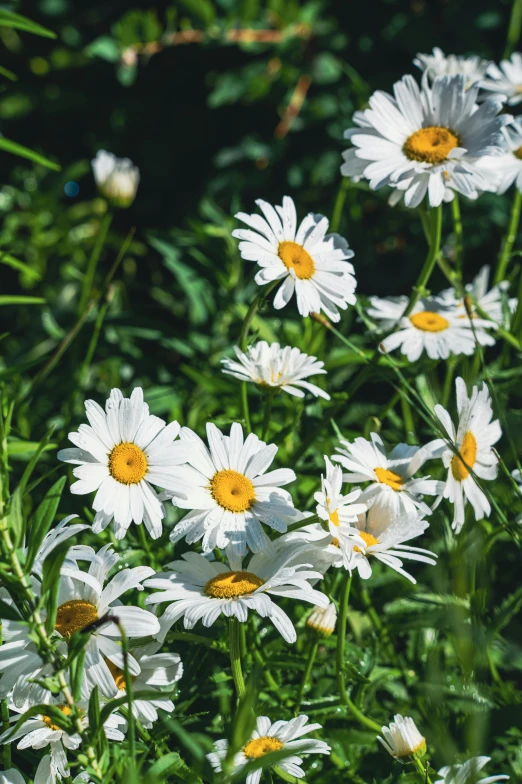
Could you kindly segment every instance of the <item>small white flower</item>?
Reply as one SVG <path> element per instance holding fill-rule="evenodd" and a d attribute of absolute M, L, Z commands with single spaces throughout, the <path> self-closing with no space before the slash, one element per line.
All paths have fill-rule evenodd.
<path fill-rule="evenodd" d="M 305 380 L 308 376 L 326 373 L 323 362 L 302 352 L 297 348 L 286 347 L 282 349 L 278 342 L 270 345 L 265 341 L 260 341 L 254 346 L 250 346 L 244 354 L 238 347 L 233 347 L 239 362 L 226 358 L 222 360 L 224 367 L 223 372 L 233 376 L 243 381 L 250 381 L 267 388 L 279 388 L 288 393 L 298 397 L 304 397 L 304 390 L 309 391 L 314 395 L 329 400 L 331 396 L 315 385 Z"/>
<path fill-rule="evenodd" d="M 480 167 L 491 179 L 498 194 L 504 194 L 513 183 L 517 189 L 522 192 L 522 121 L 518 117 L 513 119 L 511 123 L 503 129 L 504 142 L 503 147 L 503 153 L 499 156 L 487 156 L 481 160 Z"/>
<path fill-rule="evenodd" d="M 505 775 L 487 776 L 489 777 L 479 779 L 478 774 L 482 769 L 491 759 L 485 756 L 473 757 L 462 764 L 460 764 L 444 767 L 437 772 L 442 778 L 433 783 L 436 784 L 492 784 L 497 781 L 508 780 L 509 776 Z"/>
<path fill-rule="evenodd" d="M 214 424 L 207 423 L 208 448 L 190 428 L 181 428 L 181 442 L 190 452 L 187 465 L 176 470 L 176 482 L 182 489 L 182 495 L 172 494 L 172 503 L 177 507 L 191 510 L 175 527 L 171 535 L 171 541 L 176 542 L 185 537 L 188 544 L 201 540 L 204 552 L 210 552 L 216 547 L 224 549 L 230 544 L 240 556 L 245 554 L 247 546 L 254 552 L 270 546 L 270 541 L 262 527 L 263 523 L 280 532 L 285 532 L 288 522 L 298 519 L 300 513 L 294 507 L 290 494 L 281 487 L 295 480 L 295 472 L 287 467 L 266 472 L 277 454 L 277 445 L 267 445 L 251 432 L 243 441 L 243 429 L 239 423 L 232 424 L 229 436 L 224 436 Z"/>
<path fill-rule="evenodd" d="M 509 116 L 496 117 L 502 106 L 501 98 L 489 98 L 479 106 L 476 102 L 478 87 L 473 85 L 466 90 L 466 81 L 463 75 L 436 77 L 431 88 L 425 79 L 421 89 L 409 74 L 394 85 L 394 97 L 378 90 L 369 100 L 370 108 L 354 114 L 353 120 L 359 127 L 346 131 L 345 135 L 355 147 L 343 153 L 344 161 L 341 172 L 355 181 L 366 178 L 373 190 L 389 185 L 396 189 L 392 196 L 392 203 L 397 203 L 402 197 L 407 207 L 417 207 L 427 194 L 429 204 L 434 207 L 453 199 L 455 191 L 476 199 L 480 192 L 493 189 L 487 175 L 479 170 L 476 164 L 483 156 L 500 154 L 502 142 L 501 128 L 510 120 Z"/>
<path fill-rule="evenodd" d="M 131 160 L 127 158 L 120 159 L 111 153 L 100 150 L 91 162 L 96 185 L 103 196 L 110 201 L 121 207 L 129 207 L 135 199 L 140 178 L 140 172 L 138 167 L 134 166 Z"/>
<path fill-rule="evenodd" d="M 394 716 L 394 721 L 390 723 L 389 727 L 383 725 L 382 730 L 384 738 L 378 736 L 377 739 L 392 756 L 397 759 L 416 755 L 421 756 L 426 752 L 426 741 L 417 728 L 413 719 L 398 714 Z"/>
<path fill-rule="evenodd" d="M 466 90 L 472 85 L 479 81 L 484 77 L 491 62 L 474 55 L 466 57 L 466 56 L 450 54 L 446 56 L 439 47 L 434 47 L 431 55 L 418 53 L 413 61 L 415 65 L 421 69 L 431 81 L 437 77 L 446 75 L 453 76 L 460 74 L 465 77 Z"/>
<path fill-rule="evenodd" d="M 239 248 L 242 258 L 256 262 L 262 269 L 256 274 L 256 282 L 261 285 L 277 280 L 284 281 L 278 290 L 274 299 L 274 308 L 281 309 L 288 303 L 295 291 L 299 313 L 304 317 L 322 310 L 334 323 L 340 320 L 339 307 L 343 310 L 356 301 L 354 293 L 356 286 L 353 266 L 348 260 L 355 254 L 349 249 L 347 241 L 338 234 L 327 234 L 329 222 L 325 216 L 309 213 L 298 227 L 295 205 L 290 197 L 284 196 L 282 206 L 275 207 L 260 199 L 255 202 L 266 217 L 240 212 L 235 216 L 250 228 L 234 230 L 232 236 L 240 240 Z"/>
<path fill-rule="evenodd" d="M 382 322 L 383 330 L 396 326 L 396 330 L 382 340 L 381 345 L 383 351 L 390 352 L 401 346 L 401 352 L 411 362 L 418 361 L 424 350 L 431 359 L 446 359 L 451 355 L 470 355 L 474 353 L 477 341 L 482 345 L 490 346 L 495 344 L 495 339 L 484 330 L 492 327 L 491 322 L 478 318 L 474 319 L 472 328 L 469 318 L 462 318 L 461 311 L 436 297 L 423 298 L 418 302 L 409 316 L 403 317 L 408 301 L 408 297 L 386 298 L 370 297 L 369 316 Z"/>
<path fill-rule="evenodd" d="M 422 500 L 423 495 L 441 495 L 443 483 L 428 477 L 412 478 L 427 460 L 439 455 L 440 441 L 431 442 L 421 448 L 400 443 L 387 455 L 382 439 L 377 433 L 371 433 L 371 441 L 359 436 L 352 443 L 341 439 L 342 448 L 337 448 L 338 453 L 331 458 L 350 472 L 343 475 L 343 480 L 349 483 L 372 482 L 360 495 L 361 502 L 377 509 L 382 509 L 390 518 L 402 515 L 431 514 L 431 509 Z"/>
<path fill-rule="evenodd" d="M 323 636 L 330 636 L 334 632 L 337 619 L 337 611 L 334 603 L 332 601 L 326 608 L 318 607 L 314 607 L 307 620 L 307 626 Z"/>
<path fill-rule="evenodd" d="M 252 737 L 234 757 L 230 764 L 232 772 L 237 773 L 247 764 L 268 754 L 282 751 L 286 749 L 292 754 L 275 764 L 288 774 L 296 778 L 303 778 L 305 774 L 301 767 L 303 761 L 299 755 L 312 753 L 329 754 L 331 749 L 325 742 L 313 739 L 303 739 L 304 735 L 322 728 L 321 724 L 307 724 L 309 718 L 305 715 L 301 715 L 289 721 L 278 721 L 272 724 L 269 718 L 265 716 L 258 717 Z M 228 747 L 228 741 L 225 739 L 215 742 L 215 751 L 206 756 L 215 771 L 221 772 L 223 762 L 227 755 Z M 246 776 L 246 784 L 259 784 L 262 773 L 262 767 Z"/>
<path fill-rule="evenodd" d="M 522 53 L 516 52 L 512 54 L 510 59 L 501 61 L 500 67 L 493 63 L 488 67 L 486 78 L 480 82 L 481 89 L 500 94 L 500 98 L 506 101 L 507 105 L 513 106 L 519 104 L 522 100 Z"/>
<path fill-rule="evenodd" d="M 465 287 L 466 294 L 471 298 L 468 302 L 468 307 L 472 315 L 473 323 L 477 321 L 487 327 L 487 321 L 476 314 L 474 302 L 476 301 L 478 308 L 497 324 L 503 324 L 505 320 L 503 309 L 504 300 L 508 310 L 514 311 L 518 302 L 517 298 L 508 298 L 505 293 L 509 287 L 509 281 L 503 281 L 488 290 L 490 269 L 489 265 L 484 265 L 473 281 Z M 469 321 L 469 316 L 464 301 L 457 298 L 454 288 L 448 288 L 440 293 L 437 298 L 441 300 L 448 307 L 457 308 L 459 319 Z M 483 329 L 479 329 L 476 333 L 480 343 Z"/>
<path fill-rule="evenodd" d="M 204 626 L 211 627 L 221 614 L 230 617 L 234 616 L 241 622 L 247 622 L 248 611 L 254 611 L 262 617 L 268 617 L 286 641 L 292 644 L 296 639 L 296 632 L 290 619 L 282 609 L 272 601 L 271 596 L 287 597 L 327 607 L 328 598 L 322 593 L 311 588 L 308 581 L 321 579 L 323 574 L 314 570 L 310 552 L 306 553 L 307 564 L 294 564 L 295 558 L 302 546 L 298 544 L 252 555 L 245 566 L 240 559 L 233 555 L 224 562 L 210 561 L 201 554 L 190 552 L 183 554 L 183 560 L 166 565 L 172 571 L 163 573 L 147 581 L 146 586 L 160 591 L 147 597 L 146 605 L 171 602 L 160 619 L 161 631 L 157 638 L 163 640 L 171 626 L 183 616 L 185 628 L 190 629 L 201 619 Z"/>
<path fill-rule="evenodd" d="M 496 478 L 498 470 L 498 459 L 492 447 L 500 438 L 502 433 L 498 419 L 491 422 L 493 413 L 490 395 L 485 382 L 481 388 L 474 386 L 471 397 L 468 397 L 465 381 L 459 377 L 456 381 L 458 424 L 456 429 L 448 412 L 440 405 L 435 405 L 435 412 L 448 435 L 450 443 L 455 447 L 456 452 L 448 446 L 442 452 L 443 465 L 449 470 L 442 497 L 449 499 L 454 505 L 454 513 L 453 528 L 458 534 L 464 525 L 466 499 L 471 503 L 477 520 L 490 516 L 491 508 L 488 499 L 476 482 L 471 472 L 483 480 L 491 480 Z"/>
<path fill-rule="evenodd" d="M 91 426 L 81 424 L 77 433 L 69 433 L 69 438 L 76 446 L 58 452 L 58 459 L 78 465 L 73 472 L 78 481 L 71 486 L 72 494 L 85 494 L 97 491 L 92 505 L 96 512 L 92 530 L 99 534 L 113 519 L 116 539 L 122 539 L 131 523 L 144 523 L 152 538 L 157 539 L 162 532 L 163 507 L 151 484 L 167 490 L 183 491 L 176 479 L 175 467 L 185 462 L 189 456 L 188 443 L 174 442 L 181 428 L 176 421 L 167 425 L 162 419 L 149 414 L 149 407 L 143 400 L 142 388 L 136 388 L 129 399 L 123 397 L 120 389 L 112 389 L 104 411 L 93 399 L 85 402 L 86 414 Z"/>

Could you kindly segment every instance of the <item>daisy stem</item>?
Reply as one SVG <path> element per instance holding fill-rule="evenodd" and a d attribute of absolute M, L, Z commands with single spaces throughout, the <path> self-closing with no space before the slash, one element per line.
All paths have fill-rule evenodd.
<path fill-rule="evenodd" d="M 510 57 L 518 43 L 522 25 L 522 0 L 513 0 L 512 8 L 505 48 L 503 58 L 506 59 Z"/>
<path fill-rule="evenodd" d="M 245 685 L 242 671 L 241 660 L 241 648 L 239 626 L 239 621 L 234 617 L 229 618 L 229 632 L 230 652 L 231 668 L 238 701 L 242 699 L 245 693 Z"/>
<path fill-rule="evenodd" d="M 432 784 L 431 780 L 428 774 L 429 767 L 429 763 L 424 764 L 419 758 L 414 758 L 414 763 L 418 770 L 421 775 L 423 784 Z"/>
<path fill-rule="evenodd" d="M 515 189 L 510 218 L 507 230 L 504 236 L 498 259 L 497 267 L 494 280 L 494 285 L 504 280 L 508 264 L 510 260 L 512 250 L 516 237 L 520 220 L 520 216 L 522 204 L 522 194 L 516 187 Z"/>
<path fill-rule="evenodd" d="M 123 657 L 125 687 L 127 699 L 128 713 L 127 720 L 128 726 L 129 755 L 132 764 L 129 769 L 136 772 L 136 734 L 135 719 L 133 711 L 133 688 L 131 675 L 129 670 L 128 657 L 129 659 L 128 641 L 124 626 L 121 622 L 118 625 L 121 637 Z M 131 779 L 135 777 L 131 774 Z"/>
<path fill-rule="evenodd" d="M 310 648 L 306 666 L 300 686 L 295 708 L 295 715 L 299 714 L 304 693 L 310 677 L 317 653 L 319 643 L 319 639 L 315 639 Z"/>
<path fill-rule="evenodd" d="M 429 245 L 428 253 L 426 259 L 416 283 L 413 289 L 407 306 L 401 317 L 404 318 L 409 316 L 420 298 L 426 294 L 426 288 L 438 259 L 440 252 L 442 221 L 442 204 L 431 210 Z"/>
<path fill-rule="evenodd" d="M 463 231 L 459 200 L 456 192 L 453 199 L 451 202 L 451 208 L 453 223 L 453 227 L 456 241 L 455 250 L 456 271 L 460 280 L 462 279 L 463 251 Z"/>
<path fill-rule="evenodd" d="M 342 215 L 344 205 L 351 181 L 347 178 L 343 177 L 339 186 L 337 193 L 332 215 L 332 217 L 329 229 L 331 233 L 337 232 L 338 231 Z"/>

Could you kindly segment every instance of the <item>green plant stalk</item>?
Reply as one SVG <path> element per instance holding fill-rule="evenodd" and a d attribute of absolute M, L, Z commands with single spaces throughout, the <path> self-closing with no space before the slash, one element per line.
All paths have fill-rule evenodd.
<path fill-rule="evenodd" d="M 230 654 L 231 668 L 238 701 L 242 699 L 245 693 L 245 684 L 242 671 L 241 660 L 241 646 L 239 628 L 239 621 L 234 617 L 229 618 L 229 634 Z"/>
<path fill-rule="evenodd" d="M 82 314 L 90 299 L 92 287 L 97 266 L 112 220 L 112 212 L 107 212 L 102 220 L 94 246 L 88 261 L 87 267 L 83 279 L 78 308 L 78 313 Z"/>
<path fill-rule="evenodd" d="M 517 46 L 520 37 L 522 25 L 522 0 L 513 0 L 512 8 L 508 30 L 506 44 L 503 55 L 504 59 L 509 58 Z"/>
<path fill-rule="evenodd" d="M 347 177 L 343 177 L 339 186 L 336 197 L 329 229 L 331 233 L 338 231 L 346 198 L 350 185 L 350 181 Z"/>
<path fill-rule="evenodd" d="M 302 778 L 297 779 L 290 774 L 286 773 L 283 769 L 278 766 L 274 766 L 273 770 L 279 777 L 290 784 L 307 784 L 306 780 Z"/>
<path fill-rule="evenodd" d="M 10 726 L 9 715 L 9 710 L 8 703 L 7 699 L 2 699 L 1 704 L 1 717 L 3 729 L 4 732 L 8 730 Z M 3 760 L 4 770 L 8 770 L 11 766 L 11 743 L 5 743 L 3 747 Z"/>
<path fill-rule="evenodd" d="M 295 707 L 295 716 L 299 713 L 305 690 L 309 681 L 310 677 L 316 657 L 319 643 L 319 639 L 317 637 L 311 644 L 307 660 L 307 662 L 301 682 Z"/>
<path fill-rule="evenodd" d="M 132 696 L 133 687 L 131 675 L 129 670 L 128 661 L 129 652 L 128 647 L 128 639 L 122 624 L 118 622 L 118 627 L 121 635 L 124 670 L 124 676 L 127 700 L 128 712 L 127 720 L 128 724 L 128 731 L 129 753 L 131 764 L 129 769 L 131 773 L 131 782 L 136 780 L 136 725 L 133 709 L 133 694 Z"/>
<path fill-rule="evenodd" d="M 432 784 L 431 780 L 428 774 L 429 766 L 428 762 L 425 767 L 421 759 L 415 757 L 413 761 L 417 769 L 421 776 L 421 780 L 423 784 Z"/>
<path fill-rule="evenodd" d="M 458 195 L 455 193 L 453 200 L 451 202 L 451 208 L 453 223 L 453 227 L 456 239 L 455 253 L 456 271 L 459 280 L 462 281 L 463 259 L 463 228 Z"/>
<path fill-rule="evenodd" d="M 261 439 L 265 441 L 267 436 L 270 424 L 270 420 L 272 408 L 273 396 L 273 390 L 269 389 L 266 393 L 265 397 L 264 416 L 263 426 Z"/>
<path fill-rule="evenodd" d="M 511 255 L 512 250 L 517 234 L 520 218 L 522 203 L 522 193 L 515 187 L 514 195 L 508 227 L 503 239 L 498 259 L 494 282 L 496 284 L 504 280 Z"/>
<path fill-rule="evenodd" d="M 407 306 L 401 318 L 408 317 L 412 312 L 420 298 L 426 295 L 428 284 L 440 253 L 441 236 L 442 226 L 442 205 L 431 209 L 430 233 L 428 253 L 425 261 L 411 295 Z"/>

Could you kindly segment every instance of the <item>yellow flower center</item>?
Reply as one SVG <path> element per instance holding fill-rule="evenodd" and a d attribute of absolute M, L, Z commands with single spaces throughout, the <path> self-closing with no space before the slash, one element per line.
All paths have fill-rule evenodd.
<path fill-rule="evenodd" d="M 374 469 L 378 481 L 387 485 L 391 487 L 393 490 L 398 491 L 402 490 L 403 484 L 403 479 L 397 474 L 387 469 L 381 468 Z"/>
<path fill-rule="evenodd" d="M 59 726 L 54 723 L 50 717 L 43 715 L 41 719 L 51 730 L 56 731 L 62 730 Z M 71 714 L 71 710 L 70 706 L 66 705 L 55 705 L 65 716 L 69 716 Z"/>
<path fill-rule="evenodd" d="M 232 512 L 241 512 L 249 510 L 255 500 L 255 491 L 252 482 L 244 475 L 234 470 L 228 469 L 217 472 L 211 481 L 210 488 L 212 496 L 221 507 Z"/>
<path fill-rule="evenodd" d="M 339 526 L 340 524 L 338 511 L 337 510 L 330 514 L 330 520 L 335 526 Z"/>
<path fill-rule="evenodd" d="M 315 272 L 315 264 L 309 253 L 300 245 L 291 241 L 284 241 L 279 243 L 278 254 L 288 270 L 293 269 L 297 278 L 302 279 L 308 279 L 312 278 Z"/>
<path fill-rule="evenodd" d="M 204 587 L 204 593 L 208 596 L 219 599 L 224 599 L 233 598 L 253 593 L 256 589 L 263 585 L 264 581 L 256 575 L 247 571 L 233 571 L 219 574 L 209 580 Z"/>
<path fill-rule="evenodd" d="M 476 460 L 477 450 L 477 443 L 474 434 L 470 431 L 465 433 L 458 455 L 454 455 L 451 461 L 451 470 L 454 478 L 458 481 L 463 481 L 468 477 L 473 466 Z"/>
<path fill-rule="evenodd" d="M 516 158 L 522 160 L 522 146 L 518 147 L 513 153 Z"/>
<path fill-rule="evenodd" d="M 114 447 L 109 457 L 109 470 L 113 478 L 120 483 L 128 485 L 138 483 L 146 476 L 148 465 L 146 455 L 135 443 L 125 442 Z"/>
<path fill-rule="evenodd" d="M 104 657 L 105 664 L 106 664 L 113 678 L 118 690 L 126 690 L 125 676 L 125 672 L 121 669 L 110 660 Z M 131 681 L 134 681 L 136 676 L 131 676 Z"/>
<path fill-rule="evenodd" d="M 359 536 L 363 539 L 365 543 L 367 548 L 379 543 L 377 538 L 370 534 L 359 530 Z M 360 548 L 356 544 L 353 549 L 357 552 L 362 552 Z"/>
<path fill-rule="evenodd" d="M 455 148 L 460 146 L 461 142 L 457 134 L 446 128 L 439 126 L 430 126 L 419 130 L 410 135 L 403 146 L 403 151 L 407 158 L 412 160 L 434 164 L 438 164 L 447 159 L 449 152 Z"/>
<path fill-rule="evenodd" d="M 83 600 L 71 600 L 62 604 L 58 607 L 56 615 L 55 628 L 63 637 L 69 638 L 76 632 L 84 628 L 98 619 L 97 608 L 90 602 Z"/>
<path fill-rule="evenodd" d="M 449 326 L 449 321 L 437 313 L 429 311 L 424 311 L 414 314 L 409 317 L 413 326 L 422 331 L 433 332 L 440 332 L 446 330 Z"/>
<path fill-rule="evenodd" d="M 340 549 L 340 544 L 338 538 L 334 537 L 331 542 L 332 545 Z"/>
<path fill-rule="evenodd" d="M 269 753 L 278 751 L 283 748 L 283 743 L 276 738 L 265 736 L 250 740 L 243 748 L 243 752 L 246 757 L 250 759 L 257 759 Z"/>

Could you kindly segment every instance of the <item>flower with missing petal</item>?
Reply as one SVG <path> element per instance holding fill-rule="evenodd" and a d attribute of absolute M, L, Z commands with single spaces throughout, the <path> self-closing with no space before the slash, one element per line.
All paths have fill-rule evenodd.
<path fill-rule="evenodd" d="M 506 101 L 506 105 L 513 106 L 519 104 L 522 100 L 522 54 L 519 52 L 514 52 L 509 60 L 501 60 L 500 67 L 493 63 L 488 67 L 486 78 L 481 81 L 480 86 L 483 90 L 500 94 L 500 98 Z"/>
<path fill-rule="evenodd" d="M 434 784 L 492 784 L 497 781 L 508 780 L 510 776 L 504 775 L 499 775 L 489 776 L 485 778 L 478 778 L 478 774 L 482 769 L 491 759 L 485 756 L 473 757 L 462 764 L 460 764 L 444 767 L 437 772 L 442 778 L 437 780 Z"/>
<path fill-rule="evenodd" d="M 127 158 L 121 159 L 101 149 L 91 163 L 96 184 L 102 196 L 118 207 L 129 207 L 135 199 L 140 178 L 140 170 Z"/>
<path fill-rule="evenodd" d="M 308 724 L 308 717 L 304 714 L 288 721 L 278 721 L 273 724 L 267 716 L 258 717 L 255 728 L 251 738 L 233 758 L 230 766 L 232 772 L 237 773 L 248 763 L 274 752 L 289 751 L 288 757 L 274 763 L 289 775 L 295 778 L 303 778 L 305 774 L 301 767 L 303 761 L 300 755 L 313 753 L 330 754 L 330 747 L 323 741 L 303 738 L 303 736 L 315 731 L 322 729 L 321 724 Z M 216 741 L 213 752 L 206 756 L 214 769 L 220 773 L 228 751 L 228 741 L 224 739 Z M 259 784 L 263 767 L 246 775 L 246 784 Z"/>
<path fill-rule="evenodd" d="M 413 756 L 420 757 L 424 755 L 426 751 L 426 743 L 425 739 L 418 730 L 413 719 L 397 714 L 388 727 L 383 726 L 382 731 L 384 738 L 378 736 L 377 739 L 389 753 L 393 757 L 400 760 Z"/>
<path fill-rule="evenodd" d="M 446 56 L 439 47 L 434 47 L 431 54 L 426 54 L 418 53 L 413 61 L 415 65 L 421 69 L 428 79 L 432 81 L 437 77 L 446 75 L 453 76 L 460 74 L 464 76 L 466 89 L 478 82 L 484 77 L 491 62 L 475 55 L 469 56 L 457 55 L 451 54 Z"/>
<path fill-rule="evenodd" d="M 449 288 L 441 292 L 438 297 L 443 303 L 450 307 L 456 307 L 460 319 L 469 321 L 469 312 L 474 323 L 479 320 L 485 324 L 485 319 L 476 312 L 475 302 L 481 312 L 489 319 L 498 324 L 504 324 L 506 320 L 504 311 L 514 311 L 518 302 L 517 298 L 508 298 L 506 293 L 509 286 L 509 281 L 503 281 L 493 286 L 488 290 L 490 269 L 489 265 L 484 265 L 472 282 L 465 287 L 467 302 L 456 297 L 455 288 Z M 481 330 L 478 331 L 477 338 L 479 338 Z"/>
<path fill-rule="evenodd" d="M 274 298 L 274 308 L 280 309 L 287 305 L 295 291 L 299 313 L 304 316 L 323 311 L 334 323 L 340 320 L 339 308 L 343 310 L 356 301 L 355 293 L 356 283 L 353 265 L 347 260 L 354 256 L 345 239 L 335 233 L 327 234 L 329 223 L 325 216 L 309 213 L 298 227 L 295 204 L 290 197 L 284 196 L 282 206 L 274 206 L 260 199 L 255 201 L 265 216 L 240 212 L 235 216 L 250 228 L 234 230 L 233 236 L 240 240 L 239 251 L 244 259 L 256 262 L 261 268 L 254 279 L 260 286 L 278 280 L 283 281 Z"/>

